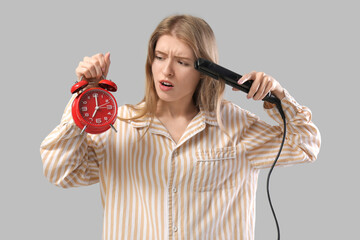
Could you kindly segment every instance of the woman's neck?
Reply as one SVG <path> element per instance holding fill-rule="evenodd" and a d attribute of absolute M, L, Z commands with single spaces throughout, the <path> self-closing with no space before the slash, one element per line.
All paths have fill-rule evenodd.
<path fill-rule="evenodd" d="M 175 118 L 184 117 L 192 119 L 199 111 L 199 110 L 195 105 L 192 100 L 186 103 L 187 102 L 178 103 L 180 102 L 167 102 L 160 100 L 159 100 L 157 104 L 156 116 L 158 117 Z"/>

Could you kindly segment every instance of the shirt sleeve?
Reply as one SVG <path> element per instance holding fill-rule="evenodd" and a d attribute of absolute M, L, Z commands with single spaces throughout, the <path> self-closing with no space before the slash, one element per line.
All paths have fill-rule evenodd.
<path fill-rule="evenodd" d="M 51 183 L 64 188 L 81 186 L 93 184 L 99 182 L 99 163 L 104 157 L 104 151 L 101 142 L 85 132 L 81 134 L 81 129 L 74 124 L 71 112 L 71 105 L 75 97 L 73 96 L 66 107 L 60 123 L 42 142 L 40 148 L 40 152 L 43 163 L 43 170 L 44 174 Z"/>
<path fill-rule="evenodd" d="M 293 97 L 285 90 L 285 97 L 281 101 L 282 107 L 284 111 L 286 118 L 287 133 L 282 152 L 279 158 L 276 166 L 287 166 L 299 163 L 310 162 L 315 161 L 319 152 L 321 143 L 321 137 L 318 129 L 311 120 L 312 116 L 310 109 L 297 103 Z M 276 126 L 271 126 L 252 114 L 247 112 L 246 116 L 247 120 L 247 126 L 243 137 L 243 141 L 246 151 L 246 157 L 254 168 L 267 168 L 271 167 L 278 153 L 282 141 L 284 128 L 282 119 L 276 107 L 265 110 L 271 118 L 275 120 L 280 125 Z"/>

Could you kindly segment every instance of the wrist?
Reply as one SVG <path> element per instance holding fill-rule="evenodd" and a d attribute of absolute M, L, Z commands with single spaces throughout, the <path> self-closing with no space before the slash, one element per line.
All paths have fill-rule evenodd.
<path fill-rule="evenodd" d="M 273 90 L 271 93 L 275 96 L 280 100 L 283 100 L 281 99 L 285 98 L 285 89 L 281 87 L 280 88 Z"/>

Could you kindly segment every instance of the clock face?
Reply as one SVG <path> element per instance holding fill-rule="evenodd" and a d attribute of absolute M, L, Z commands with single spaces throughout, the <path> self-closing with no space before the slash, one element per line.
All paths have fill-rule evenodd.
<path fill-rule="evenodd" d="M 111 124 L 117 113 L 117 105 L 112 95 L 108 92 L 98 88 L 90 89 L 84 92 L 79 100 L 78 105 L 78 109 L 81 116 L 87 123 L 95 127 L 104 125 Z"/>

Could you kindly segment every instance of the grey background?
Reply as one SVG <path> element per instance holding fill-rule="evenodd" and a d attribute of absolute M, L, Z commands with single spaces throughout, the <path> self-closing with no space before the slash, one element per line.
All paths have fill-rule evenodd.
<path fill-rule="evenodd" d="M 112 63 L 109 77 L 118 84 L 119 90 L 115 95 L 119 104 L 136 103 L 141 100 L 144 92 L 144 66 L 148 39 L 155 26 L 166 16 L 177 13 L 188 13 L 204 18 L 212 27 L 217 37 L 221 64 L 242 74 L 254 70 L 263 71 L 273 76 L 302 104 L 312 108 L 313 119 L 322 133 L 322 147 L 316 163 L 274 170 L 271 182 L 271 193 L 280 224 L 283 239 L 358 239 L 359 194 L 358 177 L 359 157 L 357 153 L 359 142 L 358 94 L 359 82 L 359 18 L 357 1 L 324 1 L 314 0 L 292 1 L 141 1 L 34 1 L 0 1 L 1 42 L 0 47 L 1 89 L 0 100 L 1 120 L 0 215 L 0 239 L 100 239 L 102 230 L 102 210 L 98 185 L 64 190 L 49 184 L 43 175 L 39 147 L 42 140 L 59 122 L 64 108 L 71 95 L 69 90 L 75 80 L 74 70 L 81 58 L 100 52 L 110 51 Z M 266 197 L 265 185 L 267 169 L 260 175 L 257 202 L 256 239 L 276 239 L 276 229 Z M 269 121 L 262 111 L 261 103 L 247 100 L 242 92 L 233 92 L 227 87 L 226 97 Z"/>

